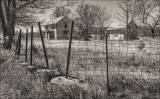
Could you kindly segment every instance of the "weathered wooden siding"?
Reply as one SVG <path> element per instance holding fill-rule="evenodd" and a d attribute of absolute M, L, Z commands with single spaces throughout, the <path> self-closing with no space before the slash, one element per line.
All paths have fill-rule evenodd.
<path fill-rule="evenodd" d="M 57 29 L 57 39 L 64 39 L 65 38 L 64 31 L 68 31 L 67 32 L 68 37 L 71 31 L 71 26 L 72 20 L 67 17 L 64 17 L 63 19 L 59 21 L 56 25 Z M 65 28 L 65 21 L 67 25 L 67 28 Z"/>

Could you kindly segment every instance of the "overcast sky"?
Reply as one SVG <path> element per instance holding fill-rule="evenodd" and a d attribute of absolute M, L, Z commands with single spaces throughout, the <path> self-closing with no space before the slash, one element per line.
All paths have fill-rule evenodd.
<path fill-rule="evenodd" d="M 115 0 L 79 0 L 80 3 L 82 1 L 86 3 L 97 4 L 99 6 L 106 7 L 110 10 L 111 10 L 112 15 L 113 15 L 112 19 L 113 21 L 111 25 L 111 27 L 117 28 L 121 28 L 122 26 L 119 21 L 116 20 L 115 17 L 118 10 L 118 7 L 117 2 L 119 1 Z M 46 13 L 42 15 L 38 16 L 40 20 L 47 20 L 53 11 L 55 9 L 51 9 L 47 11 L 46 12 Z M 76 11 L 75 13 L 77 5 L 77 4 L 70 8 L 72 11 L 72 15 L 71 13 L 70 18 L 74 17 L 72 18 L 76 17 Z"/>

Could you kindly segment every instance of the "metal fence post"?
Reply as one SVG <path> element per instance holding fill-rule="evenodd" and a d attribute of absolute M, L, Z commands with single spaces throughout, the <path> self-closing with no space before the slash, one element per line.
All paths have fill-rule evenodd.
<path fill-rule="evenodd" d="M 33 44 L 33 26 L 31 26 L 31 43 L 30 56 L 30 64 L 32 67 L 32 56 Z"/>
<path fill-rule="evenodd" d="M 48 59 L 45 46 L 43 36 L 41 28 L 41 25 L 39 21 L 38 24 L 41 37 L 42 44 L 45 57 L 47 68 L 49 68 Z"/>
<path fill-rule="evenodd" d="M 20 29 L 19 39 L 19 43 L 18 46 L 19 44 L 18 49 L 18 57 L 20 55 L 21 47 L 21 31 L 23 30 Z"/>
<path fill-rule="evenodd" d="M 74 25 L 74 21 L 72 21 L 71 32 L 69 42 L 68 54 L 67 63 L 66 72 L 65 76 L 67 79 L 69 70 L 70 57 L 71 47 L 72 39 L 73 29 Z"/>
<path fill-rule="evenodd" d="M 26 31 L 26 43 L 25 56 L 25 61 L 27 64 L 27 54 L 28 42 L 28 28 Z"/>
<path fill-rule="evenodd" d="M 106 73 L 107 79 L 107 96 L 109 96 L 109 73 L 108 70 L 109 72 L 108 68 L 109 70 L 108 65 L 109 65 L 108 62 L 108 37 L 106 32 L 106 71 L 107 75 Z"/>

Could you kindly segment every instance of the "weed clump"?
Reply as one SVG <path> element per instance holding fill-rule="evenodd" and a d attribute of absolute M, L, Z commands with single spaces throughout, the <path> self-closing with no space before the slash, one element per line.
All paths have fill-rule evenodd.
<path fill-rule="evenodd" d="M 141 51 L 145 48 L 145 43 L 142 42 L 144 41 L 139 41 L 139 43 L 137 47 L 138 50 Z"/>

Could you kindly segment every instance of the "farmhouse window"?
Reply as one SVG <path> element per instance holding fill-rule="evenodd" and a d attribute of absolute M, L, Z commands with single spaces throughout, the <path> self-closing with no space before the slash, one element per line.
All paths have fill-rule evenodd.
<path fill-rule="evenodd" d="M 48 26 L 45 26 L 45 29 L 48 29 Z"/>
<path fill-rule="evenodd" d="M 67 22 L 64 23 L 64 28 L 67 28 Z"/>
<path fill-rule="evenodd" d="M 117 32 L 116 34 L 114 34 L 115 37 L 119 37 L 118 36 Z"/>
<path fill-rule="evenodd" d="M 50 29 L 54 28 L 53 27 L 53 25 L 50 25 Z"/>
<path fill-rule="evenodd" d="M 52 29 L 55 29 L 54 23 L 52 26 Z"/>

